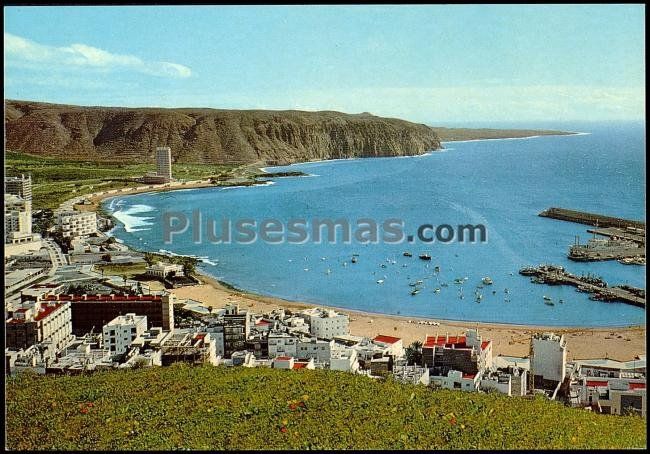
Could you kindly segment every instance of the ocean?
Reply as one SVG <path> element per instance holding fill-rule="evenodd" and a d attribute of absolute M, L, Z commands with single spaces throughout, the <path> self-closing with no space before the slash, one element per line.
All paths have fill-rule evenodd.
<path fill-rule="evenodd" d="M 517 272 L 522 266 L 549 263 L 560 265 L 575 274 L 591 273 L 602 277 L 610 284 L 628 284 L 645 288 L 645 266 L 623 265 L 616 262 L 575 263 L 565 257 L 577 234 L 584 243 L 590 236 L 588 226 L 539 217 L 539 211 L 555 206 L 645 221 L 645 131 L 643 123 L 583 123 L 546 125 L 540 127 L 583 132 L 579 135 L 444 143 L 445 149 L 418 157 L 335 160 L 271 168 L 267 171 L 302 171 L 310 176 L 277 178 L 270 185 L 232 188 L 213 188 L 112 197 L 102 205 L 120 221 L 111 234 L 134 248 L 204 257 L 201 270 L 234 286 L 265 295 L 316 304 L 388 314 L 455 320 L 553 326 L 617 326 L 645 323 L 645 310 L 620 303 L 595 302 L 572 287 L 535 284 Z M 190 231 L 175 237 L 171 245 L 163 243 L 162 218 L 164 212 L 184 212 L 189 218 L 194 210 L 200 210 L 204 219 L 275 219 L 285 222 L 291 219 L 347 219 L 353 224 L 362 217 L 382 221 L 393 218 L 403 219 L 406 233 L 414 235 L 419 225 L 483 224 L 487 231 L 486 243 L 443 243 L 361 244 L 354 239 L 349 243 L 270 244 L 260 241 L 250 244 L 210 244 L 204 234 L 202 245 L 194 243 Z M 420 292 L 412 296 L 410 283 L 420 280 Z M 495 282 L 490 286 L 478 287 L 487 275 Z M 555 306 L 544 305 L 543 296 L 551 297 Z M 420 253 L 430 254 L 432 261 L 419 260 Z M 412 253 L 414 257 L 403 257 L 404 250 Z M 464 281 L 461 285 L 453 283 L 458 277 Z M 477 302 L 476 291 L 483 297 Z"/>

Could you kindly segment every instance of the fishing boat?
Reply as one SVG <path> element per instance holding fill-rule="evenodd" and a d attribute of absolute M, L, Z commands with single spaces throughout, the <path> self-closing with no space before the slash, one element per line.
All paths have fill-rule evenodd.
<path fill-rule="evenodd" d="M 543 299 L 546 301 L 551 301 L 551 298 L 545 295 L 544 297 L 543 295 Z"/>
<path fill-rule="evenodd" d="M 420 289 L 417 289 L 417 288 L 413 290 L 412 289 L 411 294 L 412 296 L 417 295 L 419 293 Z"/>
<path fill-rule="evenodd" d="M 434 293 L 440 293 L 441 289 L 440 288 L 436 288 L 435 290 L 434 288 Z"/>
<path fill-rule="evenodd" d="M 382 279 L 380 279 L 376 281 L 378 285 L 379 284 L 383 284 L 384 282 L 384 280 Z"/>
<path fill-rule="evenodd" d="M 554 306 L 555 304 L 551 301 L 544 301 L 544 305 L 545 304 L 549 306 Z"/>
<path fill-rule="evenodd" d="M 462 284 L 464 281 L 464 279 L 460 278 L 456 278 L 455 280 L 454 278 L 454 283 L 457 284 Z"/>
<path fill-rule="evenodd" d="M 489 277 L 484 277 L 482 280 L 483 284 L 487 285 L 491 285 L 493 284 L 493 280 Z"/>
<path fill-rule="evenodd" d="M 564 300 L 563 299 L 559 299 L 559 303 L 562 303 L 560 304 L 564 303 Z"/>
<path fill-rule="evenodd" d="M 431 260 L 431 256 L 427 254 L 421 254 L 420 253 L 419 258 L 423 260 L 429 261 Z"/>
<path fill-rule="evenodd" d="M 412 257 L 412 253 L 407 251 L 403 253 L 403 256 L 408 257 Z"/>
<path fill-rule="evenodd" d="M 440 267 L 439 266 L 435 266 L 434 268 L 434 272 L 437 273 L 441 272 L 440 271 Z"/>
<path fill-rule="evenodd" d="M 351 259 L 351 263 L 357 263 L 357 257 L 355 256 L 354 255 Z"/>

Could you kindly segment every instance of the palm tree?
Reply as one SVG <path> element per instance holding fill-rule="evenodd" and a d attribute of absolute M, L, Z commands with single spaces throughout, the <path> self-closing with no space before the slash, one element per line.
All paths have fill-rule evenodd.
<path fill-rule="evenodd" d="M 422 361 L 422 342 L 418 341 L 415 341 L 405 349 L 405 354 L 407 361 L 407 365 L 420 365 Z"/>

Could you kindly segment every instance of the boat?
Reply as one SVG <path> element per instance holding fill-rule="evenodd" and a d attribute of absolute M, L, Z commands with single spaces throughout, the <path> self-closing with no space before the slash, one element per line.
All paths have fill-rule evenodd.
<path fill-rule="evenodd" d="M 441 272 L 440 271 L 440 267 L 439 266 L 435 266 L 434 268 L 434 272 L 437 273 Z"/>
<path fill-rule="evenodd" d="M 327 275 L 331 274 L 331 269 L 328 268 L 326 272 L 326 274 L 329 274 Z"/>
<path fill-rule="evenodd" d="M 420 259 L 429 261 L 431 260 L 431 256 L 427 254 L 420 254 L 419 257 Z"/>
<path fill-rule="evenodd" d="M 357 263 L 357 257 L 355 256 L 354 255 L 351 259 L 351 263 Z"/>
<path fill-rule="evenodd" d="M 411 295 L 413 296 L 419 293 L 420 290 L 416 288 L 417 289 L 415 289 L 411 291 Z"/>
<path fill-rule="evenodd" d="M 551 298 L 545 295 L 544 297 L 543 295 L 543 299 L 547 301 L 551 301 Z"/>
<path fill-rule="evenodd" d="M 440 293 L 441 289 L 440 288 L 436 288 L 435 290 L 434 288 L 434 293 Z"/>
<path fill-rule="evenodd" d="M 417 285 L 423 284 L 423 281 L 422 280 L 418 280 L 414 283 Z"/>
<path fill-rule="evenodd" d="M 403 256 L 408 257 L 412 257 L 412 253 L 407 251 L 403 253 Z"/>
<path fill-rule="evenodd" d="M 383 284 L 384 282 L 384 280 L 382 279 L 380 279 L 376 281 L 378 285 L 379 284 Z"/>
<path fill-rule="evenodd" d="M 484 277 L 482 280 L 482 282 L 486 285 L 491 285 L 493 284 L 493 280 L 489 277 Z"/>
<path fill-rule="evenodd" d="M 560 304 L 564 303 L 564 300 L 563 299 L 559 299 L 559 303 L 562 303 Z"/>
<path fill-rule="evenodd" d="M 460 278 L 456 278 L 455 280 L 454 278 L 454 283 L 457 284 L 462 284 L 464 281 L 464 279 Z"/>
<path fill-rule="evenodd" d="M 413 283 L 409 283 L 409 286 L 414 287 L 417 285 L 416 283 L 412 282 Z"/>
<path fill-rule="evenodd" d="M 448 287 L 448 284 L 444 282 L 439 285 L 442 287 Z"/>
<path fill-rule="evenodd" d="M 555 304 L 551 301 L 544 301 L 544 305 L 545 304 L 549 306 L 554 306 Z"/>

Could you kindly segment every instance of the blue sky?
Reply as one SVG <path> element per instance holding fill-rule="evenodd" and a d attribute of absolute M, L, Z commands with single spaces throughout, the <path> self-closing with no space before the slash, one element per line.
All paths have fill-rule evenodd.
<path fill-rule="evenodd" d="M 643 5 L 403 6 L 316 6 L 68 7 L 5 7 L 5 97 L 81 105 L 244 108 L 362 111 L 427 123 L 501 121 L 637 120 L 645 117 L 645 11 Z"/>

